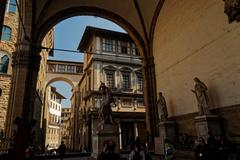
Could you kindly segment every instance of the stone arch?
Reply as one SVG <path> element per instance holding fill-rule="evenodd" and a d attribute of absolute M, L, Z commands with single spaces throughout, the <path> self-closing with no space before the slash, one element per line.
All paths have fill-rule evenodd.
<path fill-rule="evenodd" d="M 36 28 L 35 43 L 40 45 L 44 37 L 51 28 L 58 23 L 68 18 L 75 16 L 96 16 L 107 19 L 117 24 L 127 31 L 127 32 L 133 40 L 134 41 L 142 56 L 145 57 L 147 56 L 147 48 L 145 43 L 143 39 L 133 26 L 122 17 L 114 13 L 107 10 L 95 7 L 91 7 L 81 6 L 79 7 L 75 7 L 63 10 L 59 12 L 52 16 L 48 19 L 41 25 L 35 25 L 40 27 Z"/>
<path fill-rule="evenodd" d="M 35 34 L 33 38 L 33 43 L 37 44 L 41 44 L 44 37 L 51 28 L 59 22 L 65 19 L 75 16 L 82 16 L 86 15 L 93 16 L 98 16 L 109 20 L 117 24 L 127 31 L 127 32 L 135 43 L 138 49 L 140 54 L 143 58 L 143 67 L 144 69 L 143 74 L 145 86 L 144 98 L 146 102 L 146 106 L 155 105 L 156 98 L 155 89 L 155 76 L 154 72 L 155 72 L 153 63 L 153 59 L 152 54 L 150 50 L 151 46 L 151 38 L 149 42 L 147 35 L 142 35 L 139 30 L 123 17 L 116 13 L 113 13 L 112 11 L 96 7 L 82 6 L 77 7 L 69 7 L 71 8 L 61 10 L 55 13 L 44 20 L 40 18 L 36 23 L 36 27 Z M 150 134 L 156 134 L 156 129 L 153 115 L 154 111 L 150 108 L 146 110 L 147 122 L 147 129 Z M 42 13 L 43 15 L 39 17 L 45 17 L 47 11 Z M 155 21 L 158 14 L 155 14 L 154 22 Z M 155 27 L 151 27 L 151 31 L 153 31 Z M 158 6 L 161 6 L 161 3 L 158 3 Z M 153 22 L 152 26 L 156 26 Z M 146 96 L 148 95 L 154 95 L 152 96 Z M 156 7 L 159 9 L 160 9 L 160 7 Z M 153 33 L 149 35 L 153 35 Z M 154 12 L 157 13 L 159 12 Z"/>
<path fill-rule="evenodd" d="M 57 77 L 50 79 L 46 82 L 45 87 L 45 88 L 50 85 L 50 84 L 54 82 L 61 81 L 65 82 L 71 86 L 73 88 L 74 87 L 74 83 L 69 79 L 64 77 Z"/>

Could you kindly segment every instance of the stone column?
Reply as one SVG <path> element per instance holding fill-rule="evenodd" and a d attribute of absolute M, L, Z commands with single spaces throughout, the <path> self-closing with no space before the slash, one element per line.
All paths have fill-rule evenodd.
<path fill-rule="evenodd" d="M 121 121 L 118 122 L 119 134 L 119 149 L 122 149 L 122 134 Z"/>
<path fill-rule="evenodd" d="M 40 52 L 34 49 L 33 49 L 29 43 L 24 43 L 24 42 L 16 45 L 16 52 L 13 53 L 13 61 L 12 66 L 13 70 L 11 86 L 11 93 L 9 99 L 9 105 L 7 114 L 6 129 L 6 134 L 8 138 L 13 138 L 14 134 L 16 145 L 15 143 L 14 159 L 24 159 L 25 155 L 25 149 L 31 141 L 30 132 L 31 134 L 31 129 L 34 124 L 33 116 L 34 102 L 36 89 L 36 85 L 39 68 L 41 56 L 36 53 Z"/>
<path fill-rule="evenodd" d="M 144 76 L 144 97 L 146 109 L 146 119 L 147 131 L 150 137 L 149 138 L 150 141 L 153 145 L 154 140 L 152 139 L 158 134 L 157 127 L 157 119 L 156 100 L 156 90 L 155 71 L 155 67 L 154 63 L 153 58 L 151 58 L 143 61 L 143 67 L 142 65 Z"/>
<path fill-rule="evenodd" d="M 138 135 L 138 133 L 137 122 L 134 122 L 134 132 L 136 138 Z"/>
<path fill-rule="evenodd" d="M 80 139 L 79 130 L 79 123 L 80 125 L 79 119 L 79 115 L 80 99 L 79 101 L 80 95 L 79 87 L 78 85 L 72 88 L 73 92 L 72 90 L 73 94 L 73 103 L 72 101 L 73 112 L 74 116 L 73 117 L 74 120 L 73 121 L 74 128 L 73 139 L 73 146 L 74 150 L 79 150 L 80 148 L 79 137 Z"/>

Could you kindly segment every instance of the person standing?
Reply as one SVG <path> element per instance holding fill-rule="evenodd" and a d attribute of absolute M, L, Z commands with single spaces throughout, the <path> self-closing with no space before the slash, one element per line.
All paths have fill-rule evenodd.
<path fill-rule="evenodd" d="M 194 151 L 194 153 L 196 160 L 207 160 L 207 147 L 203 138 L 201 136 L 199 139 L 198 137 L 197 144 L 197 145 Z"/>
<path fill-rule="evenodd" d="M 115 152 L 116 144 L 113 140 L 109 140 L 104 142 L 104 147 L 103 151 L 99 156 L 97 159 L 98 160 L 120 160 L 120 154 L 116 153 Z"/>
<path fill-rule="evenodd" d="M 209 131 L 208 134 L 207 142 L 208 154 L 208 159 L 210 160 L 216 158 L 217 150 L 217 142 L 215 138 L 212 134 L 213 133 Z"/>
<path fill-rule="evenodd" d="M 66 152 L 66 146 L 62 140 L 61 144 L 58 149 L 60 157 L 61 160 L 63 160 L 64 157 Z"/>
<path fill-rule="evenodd" d="M 165 139 L 164 142 L 164 146 L 165 160 L 174 160 L 175 158 L 175 149 L 173 145 L 172 145 L 168 139 Z"/>
<path fill-rule="evenodd" d="M 145 160 L 145 154 L 143 145 L 139 145 L 141 146 L 131 146 L 130 150 L 131 148 L 131 150 L 128 160 Z"/>

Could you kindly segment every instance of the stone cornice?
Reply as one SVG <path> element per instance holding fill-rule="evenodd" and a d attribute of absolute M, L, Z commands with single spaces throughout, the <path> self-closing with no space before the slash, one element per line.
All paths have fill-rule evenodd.
<path fill-rule="evenodd" d="M 112 91 L 113 96 L 121 97 L 125 97 L 138 98 L 143 98 L 143 94 L 141 93 L 134 93 L 132 92 L 130 93 L 118 91 Z M 90 91 L 84 96 L 84 100 L 86 100 L 92 97 L 93 96 L 98 96 L 102 94 L 98 91 Z"/>
<path fill-rule="evenodd" d="M 217 115 L 221 115 L 221 113 L 232 112 L 239 112 L 240 110 L 240 104 L 238 104 L 229 106 L 214 108 L 210 108 L 210 110 L 213 114 Z M 178 120 L 183 120 L 194 119 L 194 117 L 198 116 L 198 112 L 195 112 L 186 114 L 182 115 L 179 115 L 171 117 L 170 118 L 171 120 L 180 121 Z"/>

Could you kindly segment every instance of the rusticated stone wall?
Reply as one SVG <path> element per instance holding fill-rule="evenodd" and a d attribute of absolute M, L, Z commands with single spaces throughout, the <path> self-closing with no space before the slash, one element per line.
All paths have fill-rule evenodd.
<path fill-rule="evenodd" d="M 5 125 L 4 127 L 5 122 L 7 109 L 9 96 L 10 90 L 11 77 L 10 75 L 0 74 L 0 87 L 2 90 L 2 95 L 0 97 L 0 131 L 1 129 L 3 130 L 5 129 Z"/>
<path fill-rule="evenodd" d="M 18 15 L 16 11 L 16 13 L 10 13 L 6 12 L 5 14 L 4 21 L 4 25 L 5 25 L 11 28 L 12 32 L 11 33 L 11 37 L 10 41 L 6 41 L 2 40 L 0 42 L 0 51 L 7 54 L 9 57 L 9 61 L 8 70 L 6 74 L 5 73 L 3 74 L 0 73 L 0 87 L 3 91 L 2 95 L 0 98 L 0 129 L 5 129 L 5 126 L 6 114 L 8 106 L 8 102 L 10 91 L 11 80 L 12 68 L 11 66 L 12 62 L 12 54 L 15 50 L 15 44 L 17 40 L 18 19 Z"/>

